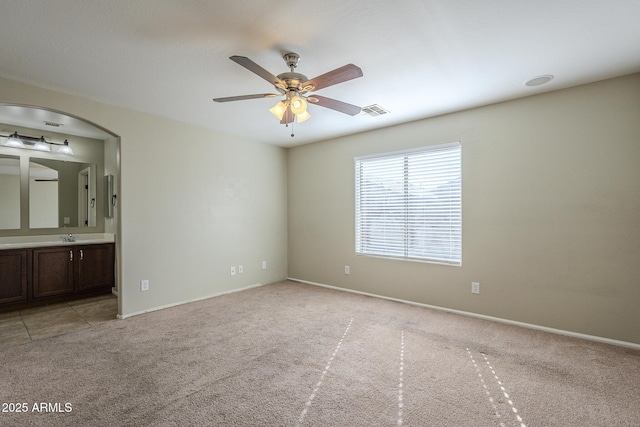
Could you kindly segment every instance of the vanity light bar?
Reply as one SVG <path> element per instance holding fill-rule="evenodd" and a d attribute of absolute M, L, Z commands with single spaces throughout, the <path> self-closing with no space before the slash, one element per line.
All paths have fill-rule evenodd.
<path fill-rule="evenodd" d="M 51 146 L 57 146 L 57 152 L 63 154 L 74 155 L 73 151 L 66 138 L 63 143 L 58 143 L 47 141 L 45 140 L 44 136 L 38 137 L 34 137 L 26 135 L 22 135 L 15 132 L 10 135 L 0 135 L 0 137 L 7 138 L 3 145 L 5 146 L 17 148 L 29 148 L 41 151 L 51 151 Z"/>

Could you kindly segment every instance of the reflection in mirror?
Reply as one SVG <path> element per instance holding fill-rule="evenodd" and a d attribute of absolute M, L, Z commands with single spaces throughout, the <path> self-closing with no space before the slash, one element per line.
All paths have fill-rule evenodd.
<path fill-rule="evenodd" d="M 29 169 L 29 208 L 30 228 L 92 227 L 96 227 L 96 167 L 92 164 L 46 159 L 31 158 Z"/>
<path fill-rule="evenodd" d="M 30 228 L 57 228 L 59 223 L 58 216 L 59 216 L 58 171 L 43 165 L 31 162 L 29 172 L 29 220 Z"/>
<path fill-rule="evenodd" d="M 0 229 L 20 229 L 20 158 L 15 156 L 0 155 Z"/>

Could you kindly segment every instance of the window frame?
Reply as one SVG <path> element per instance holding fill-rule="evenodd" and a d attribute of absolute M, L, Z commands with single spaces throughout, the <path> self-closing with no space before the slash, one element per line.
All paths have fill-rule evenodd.
<path fill-rule="evenodd" d="M 426 146 L 404 150 L 366 155 L 354 158 L 355 212 L 354 224 L 355 232 L 355 249 L 356 255 L 440 264 L 451 266 L 462 266 L 462 145 L 459 141 L 449 143 Z M 455 208 L 453 218 L 449 216 L 448 225 L 454 224 L 453 231 L 449 231 L 448 235 L 450 240 L 448 252 L 453 255 L 448 256 L 426 255 L 426 248 L 432 248 L 436 245 L 411 245 L 412 236 L 418 231 L 424 232 L 427 227 L 415 227 L 410 216 L 409 205 L 416 207 L 419 203 L 411 205 L 410 201 L 412 197 L 409 188 L 411 169 L 408 164 L 413 154 L 413 160 L 427 153 L 450 151 L 457 151 L 456 163 L 457 173 L 453 173 L 458 176 L 449 180 L 443 185 L 459 182 L 453 189 L 453 202 L 446 205 Z M 395 159 L 402 159 L 403 167 L 403 185 L 401 197 L 405 204 L 404 221 L 400 223 L 404 233 L 404 250 L 400 250 L 398 245 L 385 246 L 379 251 L 363 248 L 363 246 L 375 246 L 370 241 L 366 244 L 362 243 L 363 227 L 362 222 L 365 215 L 361 214 L 362 193 L 361 189 L 363 178 L 359 170 L 366 161 L 391 161 Z M 394 187 L 394 182 L 388 181 L 389 188 Z M 395 188 L 401 188 L 399 184 L 395 181 Z M 415 255 L 416 251 L 422 250 L 422 254 Z M 427 224 L 433 224 L 432 220 Z M 396 233 L 402 234 L 396 229 Z"/>

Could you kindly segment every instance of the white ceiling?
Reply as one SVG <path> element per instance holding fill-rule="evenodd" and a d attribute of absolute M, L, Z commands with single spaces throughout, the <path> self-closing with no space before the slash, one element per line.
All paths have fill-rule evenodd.
<path fill-rule="evenodd" d="M 3 1 L 0 6 L 0 76 L 217 130 L 253 140 L 284 146 L 311 142 L 627 74 L 640 71 L 640 0 L 414 0 L 392 1 L 366 0 L 216 0 L 138 0 L 134 1 L 74 0 L 38 1 Z M 273 92 L 272 85 L 228 59 L 232 55 L 247 56 L 275 75 L 288 71 L 281 55 L 289 50 L 298 53 L 302 58 L 296 71 L 311 78 L 351 62 L 363 68 L 364 77 L 320 90 L 319 94 L 361 106 L 378 104 L 391 112 L 375 119 L 363 114 L 351 117 L 319 106 L 310 106 L 311 120 L 294 126 L 295 137 L 267 111 L 276 101 L 268 98 L 216 104 L 211 98 Z M 556 77 L 546 85 L 531 88 L 523 82 L 546 73 Z"/>

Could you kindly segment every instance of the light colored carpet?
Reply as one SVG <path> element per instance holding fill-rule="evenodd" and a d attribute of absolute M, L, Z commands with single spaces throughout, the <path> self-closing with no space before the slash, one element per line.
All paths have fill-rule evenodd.
<path fill-rule="evenodd" d="M 65 335 L 0 349 L 0 403 L 27 403 L 27 413 L 0 413 L 0 426 L 192 426 L 543 426 L 640 426 L 640 351 L 580 340 L 287 281 L 97 326 Z M 48 403 L 50 412 L 33 412 L 33 404 Z"/>

